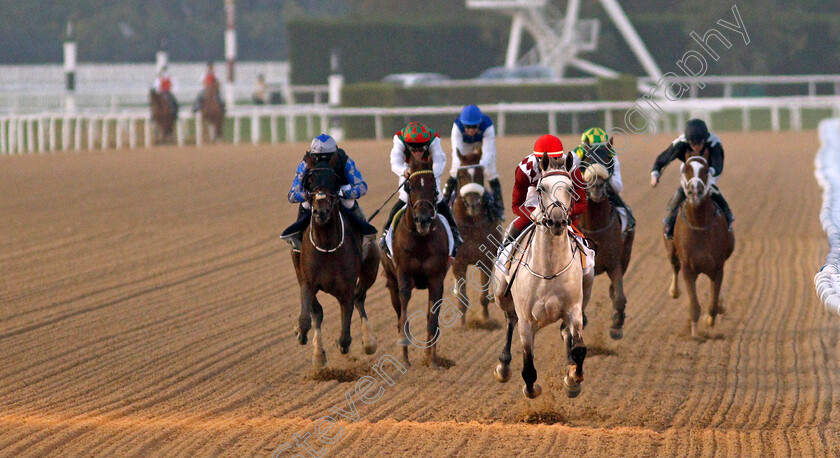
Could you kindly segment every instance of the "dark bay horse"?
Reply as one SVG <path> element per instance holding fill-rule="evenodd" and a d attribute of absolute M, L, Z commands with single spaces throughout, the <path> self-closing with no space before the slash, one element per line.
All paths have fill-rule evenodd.
<path fill-rule="evenodd" d="M 225 115 L 225 110 L 219 99 L 219 86 L 217 82 L 206 88 L 201 102 L 200 109 L 202 120 L 204 126 L 209 126 L 210 130 L 210 137 L 212 141 L 221 141 L 223 138 L 223 127 Z"/>
<path fill-rule="evenodd" d="M 410 174 L 405 183 L 408 199 L 404 213 L 395 217 L 392 227 L 393 234 L 393 258 L 389 258 L 383 251 L 381 258 L 393 307 L 397 315 L 397 330 L 400 337 L 398 344 L 403 347 L 403 361 L 409 366 L 408 345 L 413 344 L 425 349 L 427 361 L 430 367 L 437 369 L 436 343 L 440 335 L 438 322 L 443 302 L 444 281 L 449 265 L 449 249 L 447 232 L 437 213 L 438 190 L 430 159 L 417 159 L 413 156 L 409 160 Z M 413 324 L 406 313 L 413 289 L 428 289 L 428 301 L 426 327 L 427 336 L 425 341 L 418 336 L 423 328 L 418 324 Z M 422 315 L 418 310 L 412 317 Z"/>
<path fill-rule="evenodd" d="M 373 354 L 376 350 L 376 342 L 365 311 L 365 302 L 367 291 L 375 282 L 379 265 L 379 252 L 372 243 L 363 243 L 361 234 L 355 232 L 347 219 L 340 210 L 341 203 L 337 194 L 339 187 L 333 164 L 339 157 L 334 154 L 330 162 L 317 162 L 307 153 L 306 160 L 310 167 L 304 181 L 306 188 L 310 192 L 308 201 L 312 209 L 311 222 L 304 231 L 300 253 L 292 251 L 292 258 L 301 292 L 301 311 L 296 330 L 300 345 L 306 344 L 308 332 L 314 320 L 313 351 L 312 363 L 316 366 L 326 365 L 326 357 L 321 338 L 321 325 L 323 317 L 323 309 L 315 295 L 321 290 L 337 298 L 341 309 L 342 327 L 341 335 L 336 343 L 342 355 L 348 353 L 351 341 L 350 328 L 354 305 L 359 314 L 363 329 L 363 349 L 366 354 Z"/>
<path fill-rule="evenodd" d="M 681 271 L 689 296 L 689 313 L 692 337 L 698 338 L 697 324 L 701 311 L 696 290 L 696 280 L 701 273 L 710 277 L 712 288 L 712 299 L 708 309 L 707 323 L 710 327 L 714 325 L 716 316 L 725 311 L 721 289 L 725 262 L 733 252 L 735 243 L 734 234 L 728 230 L 726 218 L 709 197 L 712 185 L 709 170 L 708 159 L 702 156 L 693 156 L 687 159 L 681 170 L 681 185 L 686 195 L 686 199 L 679 211 L 679 216 L 676 221 L 673 241 L 665 239 L 665 245 L 668 256 L 673 268 L 673 274 L 670 291 L 672 297 L 677 298 L 680 293 L 676 275 Z"/>
<path fill-rule="evenodd" d="M 172 105 L 165 94 L 160 94 L 152 87 L 149 94 L 149 102 L 152 118 L 157 126 L 158 130 L 158 141 L 163 142 L 172 141 L 175 122 L 177 121 L 177 114 Z"/>
<path fill-rule="evenodd" d="M 452 265 L 455 282 L 453 290 L 458 300 L 461 311 L 461 325 L 466 324 L 466 311 L 471 306 L 466 291 L 468 265 L 478 266 L 480 285 L 488 285 L 493 267 L 486 254 L 479 247 L 488 245 L 494 231 L 499 232 L 495 235 L 497 239 L 501 231 L 496 229 L 498 221 L 493 210 L 489 208 L 484 197 L 485 192 L 483 167 L 479 165 L 482 153 L 479 147 L 472 152 L 463 156 L 460 151 L 456 151 L 461 162 L 461 166 L 457 173 L 458 192 L 453 204 L 453 215 L 464 240 Z M 486 287 L 481 291 L 482 319 L 486 322 L 489 318 L 488 305 L 492 297 L 492 292 Z"/>
<path fill-rule="evenodd" d="M 587 238 L 596 241 L 598 248 L 595 260 L 595 276 L 605 272 L 611 281 L 609 291 L 614 310 L 610 332 L 610 337 L 617 340 L 623 338 L 623 326 L 625 319 L 626 298 L 623 287 L 623 277 L 629 265 L 635 231 L 622 232 L 619 212 L 609 200 L 607 187 L 612 176 L 610 150 L 606 146 L 601 145 L 586 153 L 582 163 L 584 180 L 587 184 L 587 211 L 580 215 L 580 228 Z"/>

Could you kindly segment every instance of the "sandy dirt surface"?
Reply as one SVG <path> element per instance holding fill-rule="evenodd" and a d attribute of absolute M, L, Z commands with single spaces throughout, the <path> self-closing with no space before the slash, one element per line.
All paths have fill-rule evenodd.
<path fill-rule="evenodd" d="M 621 159 L 626 199 L 639 219 L 634 254 L 625 282 L 628 304 L 624 340 L 612 341 L 608 336 L 611 309 L 605 276 L 597 278 L 585 338 L 589 348 L 582 394 L 574 400 L 563 395 L 560 373 L 564 358 L 558 326 L 543 329 L 536 338 L 536 368 L 545 393 L 534 401 L 522 397 L 520 342 L 514 338 L 513 378 L 503 385 L 491 376 L 504 340 L 502 329 L 444 328 L 438 351 L 449 367 L 436 372 L 421 365 L 422 351 L 412 349 L 413 366 L 404 374 L 391 370 L 394 382 L 375 403 L 355 402 L 357 421 L 331 413 L 331 407 L 349 408 L 345 395 L 382 355 L 398 353 L 395 316 L 381 277 L 369 292 L 367 309 L 380 345 L 373 357 L 361 353 L 361 327 L 355 315 L 350 355 L 340 355 L 332 344 L 339 332 L 338 306 L 331 297 L 322 296 L 328 365 L 350 382 L 314 379 L 309 361 L 311 346 L 299 346 L 292 331 L 299 312 L 299 294 L 287 247 L 277 236 L 297 212 L 285 197 L 305 144 L 64 153 L 0 158 L 0 452 L 1 456 L 208 456 L 265 456 L 306 433 L 313 452 L 332 456 L 557 455 L 628 456 L 807 456 L 840 454 L 840 378 L 837 318 L 825 312 L 814 293 L 813 276 L 823 262 L 828 246 L 817 220 L 821 194 L 812 174 L 818 135 L 811 133 L 721 133 L 728 154 L 721 186 L 736 215 L 736 248 L 725 273 L 728 311 L 712 330 L 701 324 L 702 343 L 689 339 L 687 299 L 668 296 L 669 268 L 660 236 L 664 207 L 678 184 L 678 166 L 669 166 L 656 190 L 648 185 L 652 160 L 673 138 L 659 135 L 648 144 L 638 137 Z M 348 141 L 342 145 L 356 160 L 372 191 L 361 201 L 369 214 L 392 192 L 397 181 L 387 165 L 390 142 Z M 500 138 L 498 167 L 508 200 L 514 164 L 533 147 L 533 137 Z M 329 434 L 336 442 L 326 445 L 314 436 L 317 421 L 328 414 L 340 421 Z M 425 291 L 415 295 L 410 309 L 425 309 Z M 701 299 L 708 300 L 708 280 L 700 281 Z M 491 303 L 492 318 L 502 321 L 500 310 Z"/>

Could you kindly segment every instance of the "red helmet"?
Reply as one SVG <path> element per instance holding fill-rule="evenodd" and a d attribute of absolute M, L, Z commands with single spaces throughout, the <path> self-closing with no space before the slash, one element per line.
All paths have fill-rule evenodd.
<path fill-rule="evenodd" d="M 534 144 L 534 154 L 541 155 L 547 152 L 549 157 L 561 157 L 564 153 L 562 142 L 555 136 L 548 134 L 540 137 Z"/>
<path fill-rule="evenodd" d="M 400 133 L 400 135 L 405 143 L 413 146 L 418 145 L 428 146 L 433 141 L 433 133 L 424 123 L 418 122 L 411 122 L 404 127 Z"/>

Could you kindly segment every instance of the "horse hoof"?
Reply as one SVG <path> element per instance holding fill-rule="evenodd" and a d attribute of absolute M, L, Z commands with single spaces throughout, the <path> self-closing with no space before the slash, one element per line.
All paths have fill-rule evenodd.
<path fill-rule="evenodd" d="M 530 392 L 526 384 L 523 388 L 523 393 L 527 398 L 532 399 L 533 399 L 541 395 L 542 391 L 542 390 L 541 386 L 537 383 L 533 384 L 533 388 Z"/>
<path fill-rule="evenodd" d="M 697 323 L 692 321 L 690 324 L 691 337 L 695 339 L 699 338 L 698 328 L 697 327 Z"/>
<path fill-rule="evenodd" d="M 706 318 L 706 325 L 709 327 L 713 327 L 715 323 L 715 317 L 711 315 L 707 315 Z"/>
<path fill-rule="evenodd" d="M 669 290 L 669 292 L 672 298 L 676 299 L 677 298 L 680 296 L 680 292 L 679 288 L 673 285 L 672 285 Z"/>
<path fill-rule="evenodd" d="M 326 355 L 324 351 L 321 352 L 313 355 L 312 360 L 312 366 L 316 368 L 320 368 L 325 366 L 327 360 Z"/>
<path fill-rule="evenodd" d="M 623 338 L 623 329 L 619 328 L 611 328 L 609 332 L 610 336 L 613 340 L 619 340 Z"/>
<path fill-rule="evenodd" d="M 306 333 L 298 332 L 297 335 L 298 340 L 300 345 L 305 345 L 307 342 L 308 341 Z"/>
<path fill-rule="evenodd" d="M 366 355 L 372 355 L 376 352 L 377 348 L 377 344 L 374 342 L 363 346 L 363 350 Z"/>
<path fill-rule="evenodd" d="M 575 398 L 580 394 L 581 390 L 581 383 L 575 383 L 571 381 L 568 375 L 564 377 L 564 390 L 569 398 Z"/>
<path fill-rule="evenodd" d="M 397 345 L 399 346 L 406 347 L 410 345 L 410 342 L 408 338 L 402 338 L 397 341 Z"/>
<path fill-rule="evenodd" d="M 340 342 L 340 341 L 337 340 L 335 343 L 336 346 L 339 350 L 341 354 L 347 354 L 349 351 L 349 345 L 346 347 L 342 346 Z"/>
<path fill-rule="evenodd" d="M 500 362 L 496 367 L 494 371 L 494 376 L 497 381 L 501 383 L 504 383 L 508 382 L 511 376 L 511 371 L 509 366 L 503 366 Z"/>

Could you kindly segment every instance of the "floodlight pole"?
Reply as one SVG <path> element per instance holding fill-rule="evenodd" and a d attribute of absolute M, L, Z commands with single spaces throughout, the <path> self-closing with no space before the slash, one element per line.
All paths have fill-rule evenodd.
<path fill-rule="evenodd" d="M 234 83 L 235 77 L 234 71 L 236 56 L 236 46 L 235 15 L 235 0 L 225 0 L 226 29 L 225 32 L 225 56 L 227 63 L 227 83 L 225 89 L 225 100 L 228 107 L 234 106 Z"/>
<path fill-rule="evenodd" d="M 75 98 L 76 76 L 76 43 L 74 34 L 72 21 L 68 21 L 66 31 L 66 38 L 63 47 L 65 82 L 65 110 L 70 113 L 75 112 L 76 108 Z"/>

